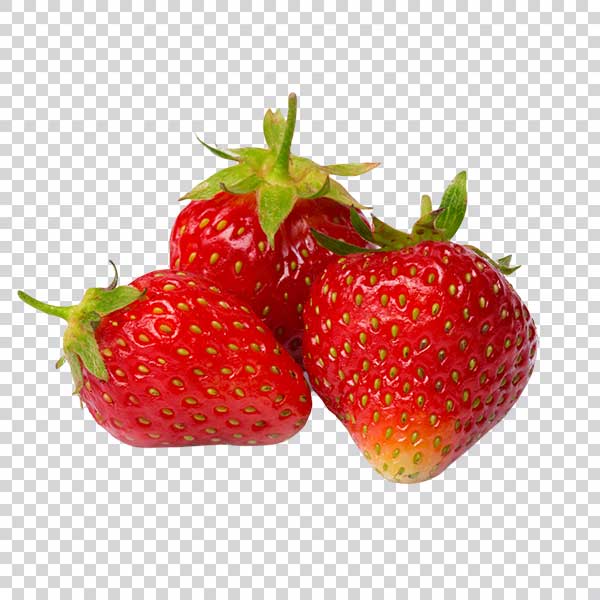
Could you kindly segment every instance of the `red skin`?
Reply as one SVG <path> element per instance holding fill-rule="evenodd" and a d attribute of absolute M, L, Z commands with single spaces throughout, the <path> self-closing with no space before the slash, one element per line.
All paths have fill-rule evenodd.
<path fill-rule="evenodd" d="M 84 384 L 80 396 L 98 423 L 123 443 L 143 447 L 202 445 L 209 444 L 258 445 L 279 443 L 297 433 L 307 421 L 311 408 L 310 392 L 300 369 L 253 313 L 238 299 L 213 287 L 194 275 L 164 270 L 146 274 L 130 284 L 147 292 L 141 299 L 103 318 L 95 331 L 96 340 L 104 358 L 109 375 L 108 381 L 102 382 L 83 368 Z"/>
<path fill-rule="evenodd" d="M 170 245 L 170 267 L 204 276 L 248 302 L 293 357 L 300 363 L 303 327 L 302 311 L 312 283 L 336 256 L 317 244 L 309 231 L 313 228 L 332 237 L 363 247 L 367 244 L 351 226 L 349 209 L 328 198 L 299 200 L 275 236 L 275 248 L 271 249 L 259 224 L 255 193 L 237 196 L 224 192 L 207 201 L 193 201 L 181 211 L 172 229 Z"/>
<path fill-rule="evenodd" d="M 375 469 L 389 480 L 411 483 L 425 480 L 442 472 L 506 415 L 523 391 L 533 369 L 538 339 L 529 311 L 502 274 L 470 250 L 452 243 L 427 242 L 396 252 L 350 256 L 330 265 L 314 287 L 304 313 L 306 327 L 304 364 L 314 388 L 329 409 L 344 423 L 354 440 Z M 359 306 L 356 301 L 357 294 L 363 295 Z M 343 346 L 347 341 L 350 353 Z"/>

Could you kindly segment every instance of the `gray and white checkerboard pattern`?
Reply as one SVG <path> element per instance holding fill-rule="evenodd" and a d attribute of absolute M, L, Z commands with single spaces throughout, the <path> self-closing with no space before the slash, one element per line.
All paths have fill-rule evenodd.
<path fill-rule="evenodd" d="M 600 493 L 598 460 L 600 353 L 598 282 L 600 208 L 599 46 L 600 6 L 597 2 L 434 1 L 396 2 L 343 2 L 207 1 L 163 2 L 43 2 L 4 0 L 0 9 L 1 227 L 0 304 L 2 395 L 0 583 L 15 598 L 213 598 L 399 598 L 600 598 Z M 119 263 L 123 282 L 168 262 L 168 230 L 180 209 L 178 195 L 225 163 L 203 151 L 192 135 L 201 131 L 209 142 L 233 146 L 263 143 L 261 121 L 265 107 L 285 107 L 288 92 L 298 92 L 301 112 L 294 150 L 320 161 L 381 160 L 380 169 L 348 184 L 351 192 L 399 227 L 416 216 L 420 191 L 439 195 L 458 170 L 468 169 L 470 200 L 467 225 L 458 236 L 497 256 L 512 253 L 523 266 L 512 279 L 538 321 L 541 342 L 538 367 L 523 396 L 504 422 L 436 480 L 411 487 L 388 484 L 370 469 L 343 429 L 317 398 L 310 425 L 289 443 L 267 448 L 200 447 L 184 449 L 138 450 L 120 444 L 99 428 L 71 395 L 69 370 L 54 371 L 63 325 L 20 304 L 14 290 L 23 288 L 57 304 L 77 301 L 84 288 L 109 280 L 108 258 Z"/>

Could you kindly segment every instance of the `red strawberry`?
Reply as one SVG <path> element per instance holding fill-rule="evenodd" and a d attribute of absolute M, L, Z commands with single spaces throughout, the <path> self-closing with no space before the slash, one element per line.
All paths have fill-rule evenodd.
<path fill-rule="evenodd" d="M 394 231 L 375 219 L 375 234 L 369 239 L 382 242 L 384 251 L 350 255 L 329 266 L 312 289 L 304 315 L 306 331 L 304 364 L 316 392 L 322 397 L 327 407 L 342 421 L 369 462 L 383 477 L 396 482 L 420 482 L 439 474 L 504 417 L 521 394 L 533 370 L 537 343 L 535 326 L 528 310 L 501 272 L 511 272 L 508 258 L 495 263 L 478 251 L 443 240 L 454 235 L 466 207 L 466 175 L 460 174 L 446 192 L 440 210 L 432 213 L 429 198 L 424 199 L 424 215 L 409 235 Z M 332 246 L 331 241 L 316 234 L 324 242 Z M 351 248 L 341 247 L 342 252 L 350 253 Z"/>
<path fill-rule="evenodd" d="M 330 175 L 358 175 L 374 168 L 377 163 L 320 166 L 310 160 L 289 155 L 296 118 L 296 95 L 289 96 L 289 108 L 287 122 L 279 111 L 265 113 L 264 128 L 268 149 L 248 148 L 224 151 L 202 144 L 219 156 L 239 163 L 215 174 L 185 195 L 184 199 L 203 200 L 189 204 L 178 216 L 171 234 L 171 267 L 203 275 L 246 300 L 296 359 L 301 360 L 302 311 L 310 286 L 334 256 L 330 251 L 316 244 L 310 233 L 312 227 L 333 237 L 366 247 L 371 246 L 357 234 L 351 225 L 349 206 L 362 208 L 340 184 L 331 179 Z"/>
<path fill-rule="evenodd" d="M 108 289 L 93 288 L 87 291 L 81 304 L 71 307 L 48 306 L 19 291 L 22 300 L 44 312 L 64 318 L 69 322 L 64 337 L 64 354 L 57 366 L 68 360 L 75 382 L 75 389 L 97 422 L 120 441 L 136 446 L 145 447 L 213 444 L 260 445 L 277 443 L 289 438 L 305 426 L 311 407 L 310 393 L 300 369 L 253 313 L 237 299 L 191 274 L 162 270 L 146 274 L 126 286 L 116 287 L 116 278 Z"/>

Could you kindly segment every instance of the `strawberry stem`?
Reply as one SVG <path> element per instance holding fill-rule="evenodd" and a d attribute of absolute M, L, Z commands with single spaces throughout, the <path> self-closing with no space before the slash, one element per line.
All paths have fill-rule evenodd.
<path fill-rule="evenodd" d="M 82 364 L 92 374 L 101 380 L 106 381 L 108 377 L 108 373 L 96 341 L 94 332 L 102 317 L 122 308 L 141 298 L 146 291 L 129 286 L 117 286 L 118 276 L 116 266 L 110 261 L 114 271 L 113 279 L 107 288 L 91 288 L 86 291 L 82 300 L 79 304 L 71 306 L 55 306 L 43 303 L 22 291 L 17 292 L 19 297 L 25 303 L 46 314 L 59 317 L 67 320 L 68 324 L 63 340 L 63 355 L 56 364 L 58 369 L 66 361 L 70 366 L 75 385 L 75 393 L 79 393 L 83 384 Z"/>
<path fill-rule="evenodd" d="M 272 170 L 273 179 L 278 180 L 287 180 L 289 177 L 289 163 L 292 140 L 295 128 L 297 111 L 297 97 L 295 93 L 290 93 L 288 99 L 288 112 L 285 129 L 278 154 Z"/>

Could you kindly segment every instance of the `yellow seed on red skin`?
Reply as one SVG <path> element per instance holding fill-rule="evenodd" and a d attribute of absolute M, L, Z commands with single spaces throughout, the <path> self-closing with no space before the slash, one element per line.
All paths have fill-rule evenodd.
<path fill-rule="evenodd" d="M 138 367 L 137 368 L 140 373 L 147 374 L 150 372 L 148 368 L 144 365 L 138 365 Z"/>
<path fill-rule="evenodd" d="M 119 346 L 124 347 L 126 346 L 126 342 L 121 338 L 117 338 L 116 342 Z"/>
<path fill-rule="evenodd" d="M 166 284 L 163 286 L 163 290 L 167 292 L 170 291 L 172 291 L 176 289 L 176 286 L 172 284 Z"/>
<path fill-rule="evenodd" d="M 172 333 L 172 331 L 173 331 L 171 327 L 165 324 L 160 324 L 159 327 L 159 331 L 161 331 L 163 333 Z"/>
<path fill-rule="evenodd" d="M 109 394 L 105 392 L 102 396 L 103 400 L 108 403 L 111 404 L 113 403 L 113 399 L 112 398 Z"/>
<path fill-rule="evenodd" d="M 190 264 L 194 262 L 197 256 L 197 253 L 195 252 L 191 252 L 188 258 L 188 264 Z"/>
<path fill-rule="evenodd" d="M 243 265 L 242 261 L 236 261 L 235 265 L 234 266 L 235 273 L 238 274 L 241 272 Z"/>
<path fill-rule="evenodd" d="M 192 324 L 191 326 L 190 324 L 189 330 L 193 333 L 198 334 L 202 333 L 202 331 L 200 327 L 198 325 Z"/>
<path fill-rule="evenodd" d="M 106 348 L 102 350 L 102 354 L 108 357 L 110 357 L 113 355 L 112 351 L 108 348 Z"/>
<path fill-rule="evenodd" d="M 137 419 L 138 423 L 142 424 L 143 425 L 150 425 L 151 423 L 151 421 L 144 417 L 138 417 Z"/>
<path fill-rule="evenodd" d="M 212 253 L 209 259 L 209 263 L 212 265 L 216 264 L 220 257 L 219 253 L 215 252 L 213 253 Z"/>

